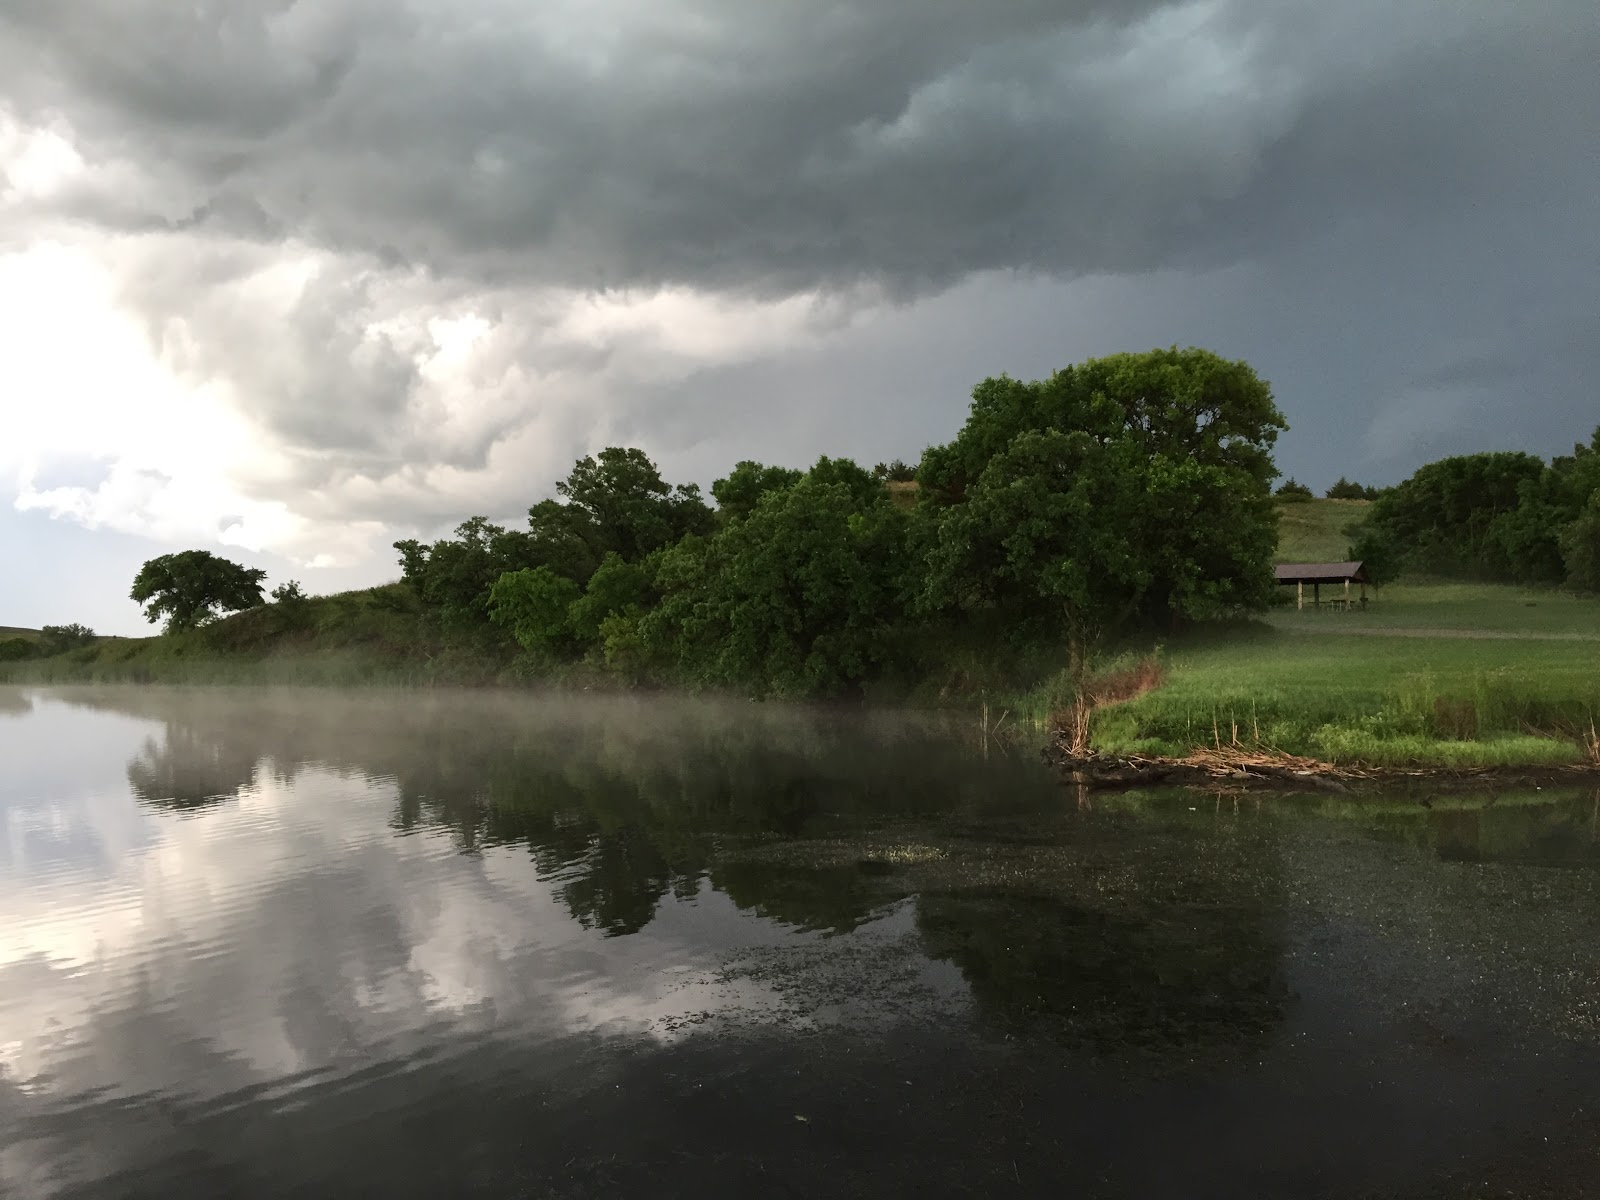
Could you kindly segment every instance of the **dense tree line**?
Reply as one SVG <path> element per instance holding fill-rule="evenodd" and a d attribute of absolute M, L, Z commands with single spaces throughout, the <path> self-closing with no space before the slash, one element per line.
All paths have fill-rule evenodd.
<path fill-rule="evenodd" d="M 613 448 L 579 461 L 554 498 L 530 509 L 527 530 L 504 529 L 476 516 L 434 544 L 398 542 L 404 576 L 442 624 L 487 640 L 509 635 L 534 662 L 590 661 L 633 678 L 660 677 L 788 694 L 840 695 L 886 675 L 919 670 L 938 645 L 980 629 L 988 637 L 1062 649 L 1080 690 L 1098 647 L 1132 627 L 1263 608 L 1270 598 L 1276 530 L 1271 449 L 1284 424 L 1268 387 L 1248 366 L 1193 348 L 1091 360 L 1034 382 L 992 377 L 976 387 L 968 420 L 953 441 L 927 449 L 916 472 L 915 504 L 904 508 L 885 484 L 913 474 L 902 461 L 866 469 L 848 459 L 823 457 L 806 471 L 742 461 L 711 487 L 712 509 L 693 486 L 670 486 L 641 450 Z"/>
<path fill-rule="evenodd" d="M 1375 501 L 1365 519 L 1353 532 L 1352 556 L 1363 560 L 1384 579 L 1406 571 L 1523 584 L 1566 584 L 1584 591 L 1600 591 L 1600 432 L 1598 428 L 1591 442 L 1549 462 L 1527 453 L 1497 452 L 1450 457 L 1425 466 Z"/>

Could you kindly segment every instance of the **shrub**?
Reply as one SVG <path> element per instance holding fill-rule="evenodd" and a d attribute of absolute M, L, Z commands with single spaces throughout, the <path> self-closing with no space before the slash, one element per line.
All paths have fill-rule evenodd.
<path fill-rule="evenodd" d="M 34 657 L 37 652 L 36 644 L 28 639 L 17 637 L 0 640 L 0 662 L 21 661 Z"/>
<path fill-rule="evenodd" d="M 40 632 L 40 647 L 44 655 L 51 656 L 93 643 L 96 639 L 94 631 L 85 625 L 75 623 L 64 625 L 44 625 Z"/>

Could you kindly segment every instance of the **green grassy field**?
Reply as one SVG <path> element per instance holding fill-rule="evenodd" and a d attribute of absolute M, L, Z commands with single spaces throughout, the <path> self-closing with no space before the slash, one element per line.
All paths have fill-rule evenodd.
<path fill-rule="evenodd" d="M 1575 639 L 1600 639 L 1600 605 L 1593 599 L 1548 589 L 1527 589 L 1502 585 L 1416 580 L 1394 584 L 1375 592 L 1367 609 L 1341 613 L 1326 609 L 1275 609 L 1265 618 L 1277 628 L 1298 632 L 1371 634 L 1439 630 L 1545 636 Z"/>
<path fill-rule="evenodd" d="M 37 641 L 41 635 L 39 630 L 18 627 L 0 626 L 0 640 L 5 640 L 16 638 L 32 641 Z"/>
<path fill-rule="evenodd" d="M 1584 762 L 1583 736 L 1600 716 L 1600 642 L 1576 643 L 1547 638 L 1507 639 L 1360 636 L 1290 632 L 1261 625 L 1177 642 L 1166 651 L 1167 683 L 1138 699 L 1101 710 L 1095 724 L 1096 745 L 1108 753 L 1181 755 L 1197 747 L 1238 744 L 1344 763 L 1383 766 L 1555 765 Z"/>
<path fill-rule="evenodd" d="M 1363 518 L 1371 502 L 1362 500 L 1351 501 L 1316 499 L 1298 503 L 1278 503 L 1280 523 L 1277 562 L 1338 562 L 1346 559 L 1351 539 L 1345 531 L 1347 527 Z"/>

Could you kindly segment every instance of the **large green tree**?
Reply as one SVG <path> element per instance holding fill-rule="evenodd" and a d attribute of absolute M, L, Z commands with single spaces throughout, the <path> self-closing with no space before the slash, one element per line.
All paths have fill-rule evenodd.
<path fill-rule="evenodd" d="M 789 694 L 836 694 L 856 689 L 892 660 L 907 606 L 908 555 L 907 522 L 875 480 L 870 491 L 857 490 L 841 460 L 827 460 L 820 475 L 762 495 L 752 512 L 709 539 L 691 538 L 667 551 L 652 564 L 661 603 L 642 619 L 643 637 L 659 656 L 681 671 L 706 680 Z"/>
<path fill-rule="evenodd" d="M 931 608 L 1008 611 L 1016 621 L 1048 614 L 1065 636 L 1074 688 L 1084 701 L 1090 662 L 1101 643 L 1141 620 L 1196 618 L 1264 607 L 1271 597 L 1277 516 L 1269 488 L 1276 473 L 1270 450 L 1285 424 L 1268 387 L 1248 365 L 1191 348 L 1120 355 L 1081 364 L 1034 383 L 992 378 L 975 388 L 971 416 L 954 442 L 927 451 L 918 477 L 940 515 L 922 598 Z"/>
<path fill-rule="evenodd" d="M 144 563 L 135 579 L 129 597 L 144 606 L 145 617 L 152 622 L 165 619 L 165 630 L 169 633 L 200 626 L 222 612 L 238 611 L 262 605 L 265 571 L 246 567 L 203 550 L 190 550 L 157 557 Z"/>
<path fill-rule="evenodd" d="M 578 461 L 567 478 L 555 486 L 565 505 L 547 502 L 530 510 L 530 524 L 538 533 L 556 521 L 563 537 L 576 536 L 586 544 L 593 562 L 577 582 L 583 583 L 609 552 L 618 554 L 625 562 L 635 562 L 690 533 L 707 534 L 715 525 L 710 507 L 705 504 L 695 484 L 672 486 L 664 482 L 655 463 L 638 448 L 609 448 Z M 557 521 L 557 509 L 567 509 Z"/>

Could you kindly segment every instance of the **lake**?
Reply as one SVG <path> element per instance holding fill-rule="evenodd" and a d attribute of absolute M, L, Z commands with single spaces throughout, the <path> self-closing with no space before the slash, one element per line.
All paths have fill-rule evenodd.
<path fill-rule="evenodd" d="M 0 689 L 0 1196 L 260 1196 L 1579 1196 L 1600 1194 L 1600 796 L 1553 790 L 1454 799 L 1417 790 L 1370 799 L 1180 793 L 1078 794 L 1020 749 L 977 740 L 976 719 L 685 701 L 449 693 L 128 689 Z"/>

